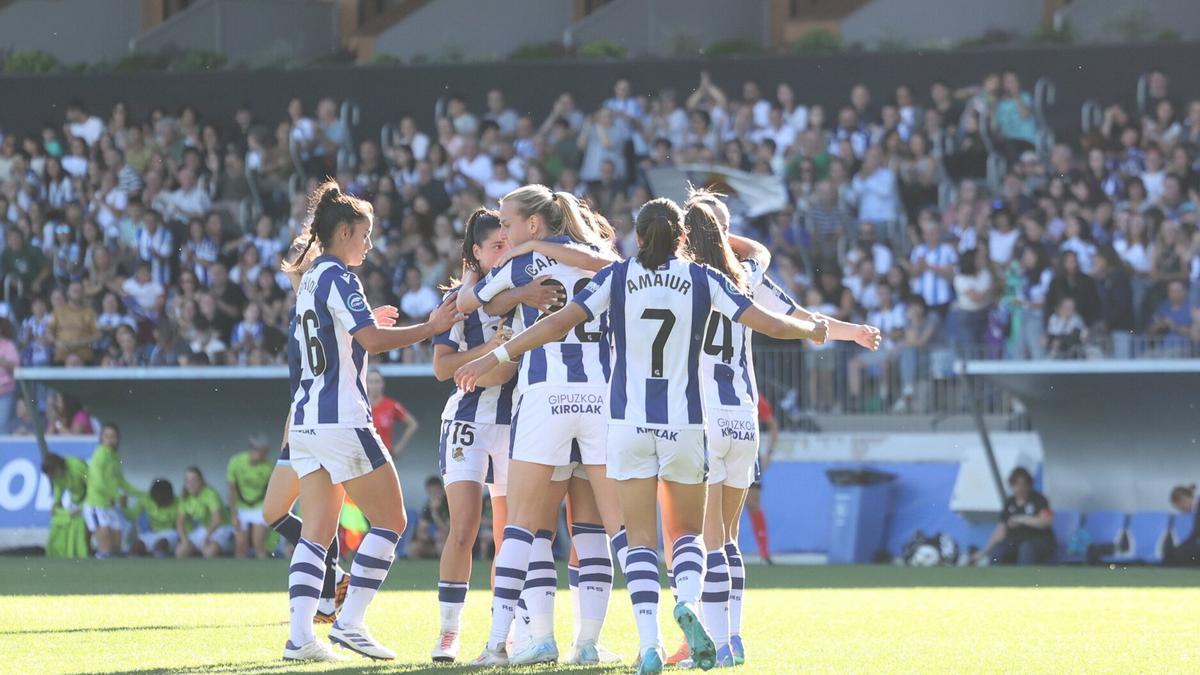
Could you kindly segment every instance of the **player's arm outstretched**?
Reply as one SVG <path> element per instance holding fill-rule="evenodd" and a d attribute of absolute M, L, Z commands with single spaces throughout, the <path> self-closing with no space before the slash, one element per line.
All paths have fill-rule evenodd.
<path fill-rule="evenodd" d="M 534 308 L 543 313 L 548 313 L 565 304 L 566 298 L 557 285 L 543 285 L 551 277 L 546 275 L 535 278 L 529 283 L 518 286 L 508 285 L 508 288 L 497 293 L 486 302 L 479 298 L 475 288 L 480 279 L 477 272 L 470 270 L 464 270 L 461 287 L 456 302 L 459 311 L 468 313 L 480 308 L 492 316 L 502 316 L 523 304 Z M 508 270 L 505 266 L 498 264 L 494 270 Z"/>
<path fill-rule="evenodd" d="M 612 263 L 621 259 L 614 250 L 601 248 L 594 249 L 583 245 L 574 245 L 538 240 L 530 240 L 510 249 L 502 255 L 497 263 L 497 267 L 502 266 L 518 256 L 532 252 L 536 252 L 570 266 L 593 272 L 597 272 Z"/>
<path fill-rule="evenodd" d="M 545 344 L 562 338 L 574 327 L 588 319 L 588 313 L 578 303 L 570 304 L 538 321 L 529 328 L 516 335 L 505 344 L 459 368 L 455 373 L 455 381 L 459 388 L 471 392 L 476 386 L 480 386 L 482 377 L 501 363 L 509 363 L 514 358 Z"/>
<path fill-rule="evenodd" d="M 824 319 L 829 324 L 828 340 L 854 342 L 863 348 L 874 351 L 880 346 L 881 338 L 880 330 L 875 326 L 845 322 L 834 318 L 811 311 L 799 305 L 781 289 L 768 278 L 764 278 L 762 285 L 755 292 L 754 299 L 763 306 L 774 311 L 787 314 L 803 320 L 813 321 L 818 318 Z"/>
<path fill-rule="evenodd" d="M 371 354 L 383 353 L 418 343 L 446 331 L 455 323 L 466 317 L 455 308 L 455 297 L 447 299 L 430 314 L 426 322 L 412 326 L 400 327 L 387 327 L 378 325 L 373 322 L 353 332 L 353 337 Z"/>

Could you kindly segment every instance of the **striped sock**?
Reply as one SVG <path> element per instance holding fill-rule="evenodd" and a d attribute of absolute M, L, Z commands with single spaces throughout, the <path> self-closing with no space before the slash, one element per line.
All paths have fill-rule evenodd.
<path fill-rule="evenodd" d="M 395 550 L 400 538 L 398 533 L 388 529 L 372 527 L 364 537 L 353 559 L 348 592 L 337 622 L 340 627 L 364 625 L 366 609 L 386 577 L 395 556 Z"/>
<path fill-rule="evenodd" d="M 505 645 L 507 637 L 525 581 L 528 568 L 533 540 L 533 534 L 526 529 L 515 526 L 507 526 L 504 531 L 503 541 L 495 559 L 495 586 L 492 611 L 492 621 L 488 647 L 494 650 L 499 650 Z"/>
<path fill-rule="evenodd" d="M 608 538 L 602 525 L 578 523 L 572 527 L 572 539 L 579 558 L 579 566 L 581 629 L 578 635 L 580 642 L 594 642 L 598 639 L 604 623 L 613 585 L 613 573 Z"/>
<path fill-rule="evenodd" d="M 440 626 L 442 631 L 458 631 L 460 627 L 460 618 L 469 586 L 467 582 L 456 582 L 441 580 L 438 584 L 438 596 L 440 612 Z"/>
<path fill-rule="evenodd" d="M 529 625 L 530 621 L 528 609 L 524 598 L 523 597 L 518 600 L 514 618 L 511 625 L 511 642 L 515 649 L 524 644 L 529 638 Z"/>
<path fill-rule="evenodd" d="M 579 588 L 579 567 L 576 565 L 569 564 L 567 569 L 568 573 L 568 584 L 572 602 L 573 612 L 573 630 L 572 634 L 574 643 L 578 642 L 581 629 L 581 604 Z"/>
<path fill-rule="evenodd" d="M 724 548 L 718 548 L 708 553 L 706 574 L 704 581 L 704 590 L 701 597 L 702 603 L 703 621 L 718 648 L 729 642 L 729 611 L 730 581 L 729 570 Z"/>
<path fill-rule="evenodd" d="M 521 597 L 525 602 L 529 612 L 529 624 L 530 636 L 538 641 L 553 637 L 553 622 L 557 583 L 557 573 L 552 550 L 552 532 L 548 530 L 539 530 L 536 534 L 531 550 L 528 572 Z"/>
<path fill-rule="evenodd" d="M 660 627 L 657 614 L 661 584 L 659 576 L 657 551 L 646 547 L 637 547 L 629 549 L 627 559 L 627 583 L 634 612 L 640 642 L 639 653 L 650 647 L 658 647 L 661 643 Z"/>
<path fill-rule="evenodd" d="M 705 551 L 699 535 L 681 535 L 673 544 L 672 568 L 677 591 L 677 602 L 692 604 L 699 603 L 704 575 Z"/>
<path fill-rule="evenodd" d="M 327 551 L 318 545 L 306 539 L 300 538 L 294 550 L 289 569 L 290 636 L 289 641 L 290 648 L 300 647 L 315 640 L 312 624 L 316 612 L 325 570 L 323 562 Z"/>
<path fill-rule="evenodd" d="M 613 558 L 618 564 L 624 576 L 626 571 L 626 559 L 628 551 L 628 542 L 626 529 L 623 526 L 616 534 L 611 537 L 611 544 L 613 551 Z"/>
<path fill-rule="evenodd" d="M 731 587 L 729 599 L 729 611 L 730 633 L 734 637 L 740 635 L 743 596 L 745 584 L 745 572 L 740 550 L 736 542 L 732 541 L 725 544 L 725 551 L 729 567 Z"/>

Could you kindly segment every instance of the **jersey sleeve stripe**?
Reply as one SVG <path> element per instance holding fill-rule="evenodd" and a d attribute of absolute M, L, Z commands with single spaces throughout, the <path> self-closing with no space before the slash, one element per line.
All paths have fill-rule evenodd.
<path fill-rule="evenodd" d="M 322 385 L 318 394 L 318 424 L 336 424 L 339 420 L 340 360 L 333 314 L 330 310 L 328 304 L 333 282 L 338 272 L 336 266 L 329 266 L 319 278 L 314 294 L 314 308 L 317 315 L 322 347 L 325 353 L 326 369 L 322 376 Z"/>

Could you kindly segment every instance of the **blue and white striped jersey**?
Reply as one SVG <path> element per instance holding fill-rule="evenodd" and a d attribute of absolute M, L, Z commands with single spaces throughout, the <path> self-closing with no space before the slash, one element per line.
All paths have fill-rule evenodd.
<path fill-rule="evenodd" d="M 757 400 L 757 388 L 751 350 L 752 331 L 743 325 L 714 310 L 708 319 L 701 358 L 701 365 L 704 378 L 703 384 L 704 400 L 706 408 L 730 408 L 755 407 Z M 741 262 L 748 286 L 757 298 L 766 273 L 753 259 Z M 772 307 L 773 311 L 778 311 L 777 307 Z"/>
<path fill-rule="evenodd" d="M 607 314 L 601 309 L 588 321 L 572 330 L 561 340 L 534 349 L 522 356 L 518 375 L 517 390 L 522 393 L 540 385 L 567 386 L 602 386 L 608 384 L 611 364 Z M 593 276 L 591 272 L 567 265 L 538 253 L 527 253 L 508 262 L 505 266 L 494 269 L 476 285 L 474 290 L 478 298 L 486 303 L 505 290 L 524 286 L 540 276 L 551 276 L 545 283 L 556 285 L 561 288 L 568 303 L 587 285 Z M 515 311 L 513 330 L 519 332 L 530 326 L 541 317 L 538 310 L 521 304 Z M 546 238 L 551 243 L 571 244 L 572 240 L 565 236 Z"/>
<path fill-rule="evenodd" d="M 635 259 L 614 263 L 603 270 L 573 298 L 592 318 L 608 309 L 615 351 L 609 404 L 612 423 L 657 428 L 701 427 L 705 421 L 701 390 L 700 361 L 709 314 L 714 310 L 735 321 L 752 303 L 728 278 L 706 266 L 671 257 L 657 269 L 646 269 Z"/>
<path fill-rule="evenodd" d="M 297 336 L 297 320 L 296 310 L 294 305 L 290 314 L 287 338 L 287 357 L 289 372 L 290 393 L 293 401 L 300 384 L 302 367 L 301 360 L 301 346 Z"/>
<path fill-rule="evenodd" d="M 511 421 L 512 399 L 517 380 L 515 376 L 503 385 L 476 389 L 468 393 L 456 388 L 443 409 L 442 420 L 508 425 Z M 512 312 L 502 317 L 490 315 L 479 307 L 463 320 L 452 326 L 450 330 L 435 337 L 433 341 L 434 345 L 446 345 L 460 352 L 465 352 L 487 342 L 504 322 L 512 319 Z"/>
<path fill-rule="evenodd" d="M 295 313 L 297 317 L 291 338 L 298 343 L 300 354 L 300 377 L 293 395 L 291 428 L 296 430 L 322 428 L 369 428 L 373 423 L 365 386 L 367 352 L 352 336 L 356 331 L 376 324 L 357 275 L 347 269 L 338 258 L 322 254 L 302 277 L 297 293 Z"/>

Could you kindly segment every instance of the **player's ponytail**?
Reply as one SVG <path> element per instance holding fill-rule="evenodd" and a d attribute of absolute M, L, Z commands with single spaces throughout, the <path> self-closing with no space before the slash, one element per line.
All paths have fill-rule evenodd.
<path fill-rule="evenodd" d="M 727 231 L 730 220 L 730 211 L 722 198 L 726 196 L 709 188 L 698 188 L 694 186 L 689 186 L 687 201 L 684 206 L 685 210 L 690 210 L 693 205 L 700 204 L 707 206 L 711 209 L 719 227 L 723 231 Z"/>
<path fill-rule="evenodd" d="M 483 271 L 475 250 L 475 246 L 480 246 L 495 231 L 500 228 L 499 212 L 484 208 L 478 208 L 467 219 L 464 229 L 464 237 L 462 245 L 462 260 L 464 268 L 482 275 Z M 453 290 L 461 286 L 461 278 L 454 278 L 439 288 L 444 292 Z"/>
<path fill-rule="evenodd" d="M 683 213 L 675 202 L 666 198 L 659 198 L 647 202 L 640 210 L 637 216 L 635 228 L 639 241 L 638 262 L 647 269 L 654 269 L 662 265 L 672 256 L 680 253 L 680 240 L 686 233 Z"/>
<path fill-rule="evenodd" d="M 319 185 L 310 196 L 309 203 L 310 222 L 307 232 L 309 239 L 297 260 L 301 261 L 307 258 L 312 246 L 319 243 L 323 250 L 329 250 L 334 235 L 339 225 L 344 224 L 350 225 L 354 222 L 372 216 L 373 209 L 370 203 L 342 192 L 336 181 L 330 179 Z M 300 267 L 294 262 L 283 265 L 283 271 L 290 274 L 295 273 Z"/>
<path fill-rule="evenodd" d="M 697 262 L 705 264 L 724 274 L 744 293 L 748 290 L 744 270 L 729 245 L 727 236 L 721 229 L 713 211 L 706 202 L 692 202 L 686 212 L 684 221 L 688 234 L 688 249 Z"/>

